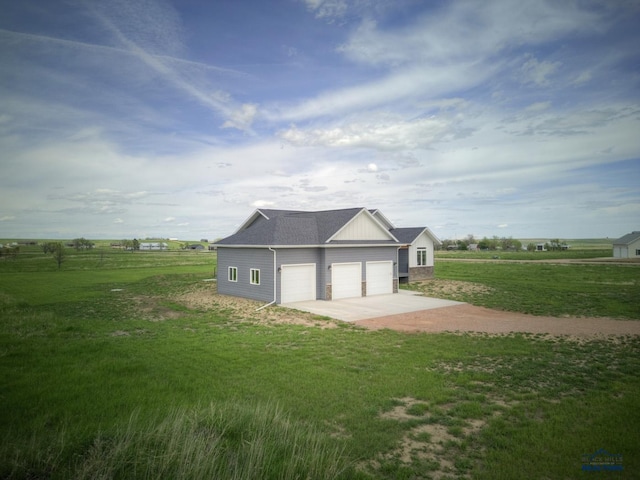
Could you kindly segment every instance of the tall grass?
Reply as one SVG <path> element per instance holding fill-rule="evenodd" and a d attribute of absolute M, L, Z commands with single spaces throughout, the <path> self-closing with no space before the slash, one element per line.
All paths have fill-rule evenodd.
<path fill-rule="evenodd" d="M 334 479 L 343 477 L 351 468 L 341 448 L 310 426 L 294 421 L 277 405 L 269 404 L 246 405 L 242 403 L 226 403 L 221 405 L 212 404 L 205 408 L 174 409 L 162 418 L 143 419 L 135 413 L 126 426 L 111 433 L 101 433 L 91 443 L 85 452 L 76 455 L 70 468 L 69 477 L 88 480 L 121 478 L 144 479 L 150 478 L 193 479 L 274 479 L 291 480 L 303 478 Z"/>

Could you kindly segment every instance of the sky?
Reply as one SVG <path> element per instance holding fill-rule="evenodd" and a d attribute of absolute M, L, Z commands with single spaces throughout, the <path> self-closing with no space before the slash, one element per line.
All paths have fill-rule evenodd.
<path fill-rule="evenodd" d="M 97 239 L 167 238 L 212 240 L 232 234 L 257 208 L 320 210 L 360 207 L 380 210 L 396 227 L 427 226 L 441 239 L 492 236 L 523 238 L 616 238 L 640 228 L 640 25 L 640 1 L 614 0 L 516 1 L 336 0 L 34 0 L 26 2 L 0 0 L 0 238 Z"/>

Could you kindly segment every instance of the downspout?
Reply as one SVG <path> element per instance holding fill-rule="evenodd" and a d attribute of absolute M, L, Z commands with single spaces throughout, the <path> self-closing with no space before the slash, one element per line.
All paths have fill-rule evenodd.
<path fill-rule="evenodd" d="M 273 301 L 262 306 L 256 309 L 257 312 L 267 307 L 276 303 L 277 297 L 277 272 L 276 268 L 277 264 L 277 253 L 275 249 L 268 247 L 268 249 L 274 253 L 273 262 Z"/>

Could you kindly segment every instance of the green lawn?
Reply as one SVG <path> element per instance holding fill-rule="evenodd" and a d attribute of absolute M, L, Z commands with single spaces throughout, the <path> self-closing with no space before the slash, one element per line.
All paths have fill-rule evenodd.
<path fill-rule="evenodd" d="M 636 478 L 640 469 L 637 447 L 640 443 L 640 340 L 636 337 L 579 342 L 528 335 L 499 336 L 438 334 L 409 335 L 391 331 L 369 331 L 344 324 L 326 329 L 334 323 L 302 313 L 313 326 L 258 323 L 265 311 L 246 316 L 227 309 L 199 309 L 180 302 L 179 292 L 210 291 L 215 255 L 189 252 L 179 255 L 122 252 L 101 261 L 93 255 L 80 256 L 56 270 L 51 257 L 33 258 L 21 272 L 21 258 L 0 263 L 0 478 L 350 478 L 373 479 L 466 478 L 593 478 L 594 472 L 582 472 L 583 456 L 602 449 L 623 455 L 624 472 L 615 472 L 615 478 Z M 437 265 L 437 276 L 486 282 L 496 289 L 527 272 L 512 264 L 473 273 L 445 262 Z M 578 270 L 563 279 L 565 293 L 594 284 L 592 293 L 612 282 L 628 282 L 626 266 L 619 270 Z"/>
<path fill-rule="evenodd" d="M 517 263 L 497 262 L 458 262 L 436 261 L 435 280 L 413 284 L 406 287 L 423 291 L 429 296 L 438 290 L 438 281 L 451 280 L 479 285 L 486 288 L 470 289 L 461 284 L 459 290 L 450 292 L 443 297 L 487 307 L 539 315 L 556 316 L 568 315 L 577 316 L 622 318 L 640 320 L 640 265 L 584 264 Z"/>

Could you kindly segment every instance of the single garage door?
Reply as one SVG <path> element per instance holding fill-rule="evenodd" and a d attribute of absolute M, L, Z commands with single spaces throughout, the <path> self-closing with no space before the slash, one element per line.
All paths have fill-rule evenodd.
<path fill-rule="evenodd" d="M 292 264 L 290 265 L 281 265 L 281 303 L 288 303 L 301 301 L 316 300 L 316 264 Z"/>
<path fill-rule="evenodd" d="M 393 293 L 393 261 L 378 261 L 374 262 L 366 262 L 366 291 L 368 296 Z"/>
<path fill-rule="evenodd" d="M 362 265 L 359 261 L 358 263 L 333 263 L 331 266 L 332 299 L 335 300 L 343 298 L 362 297 Z"/>

